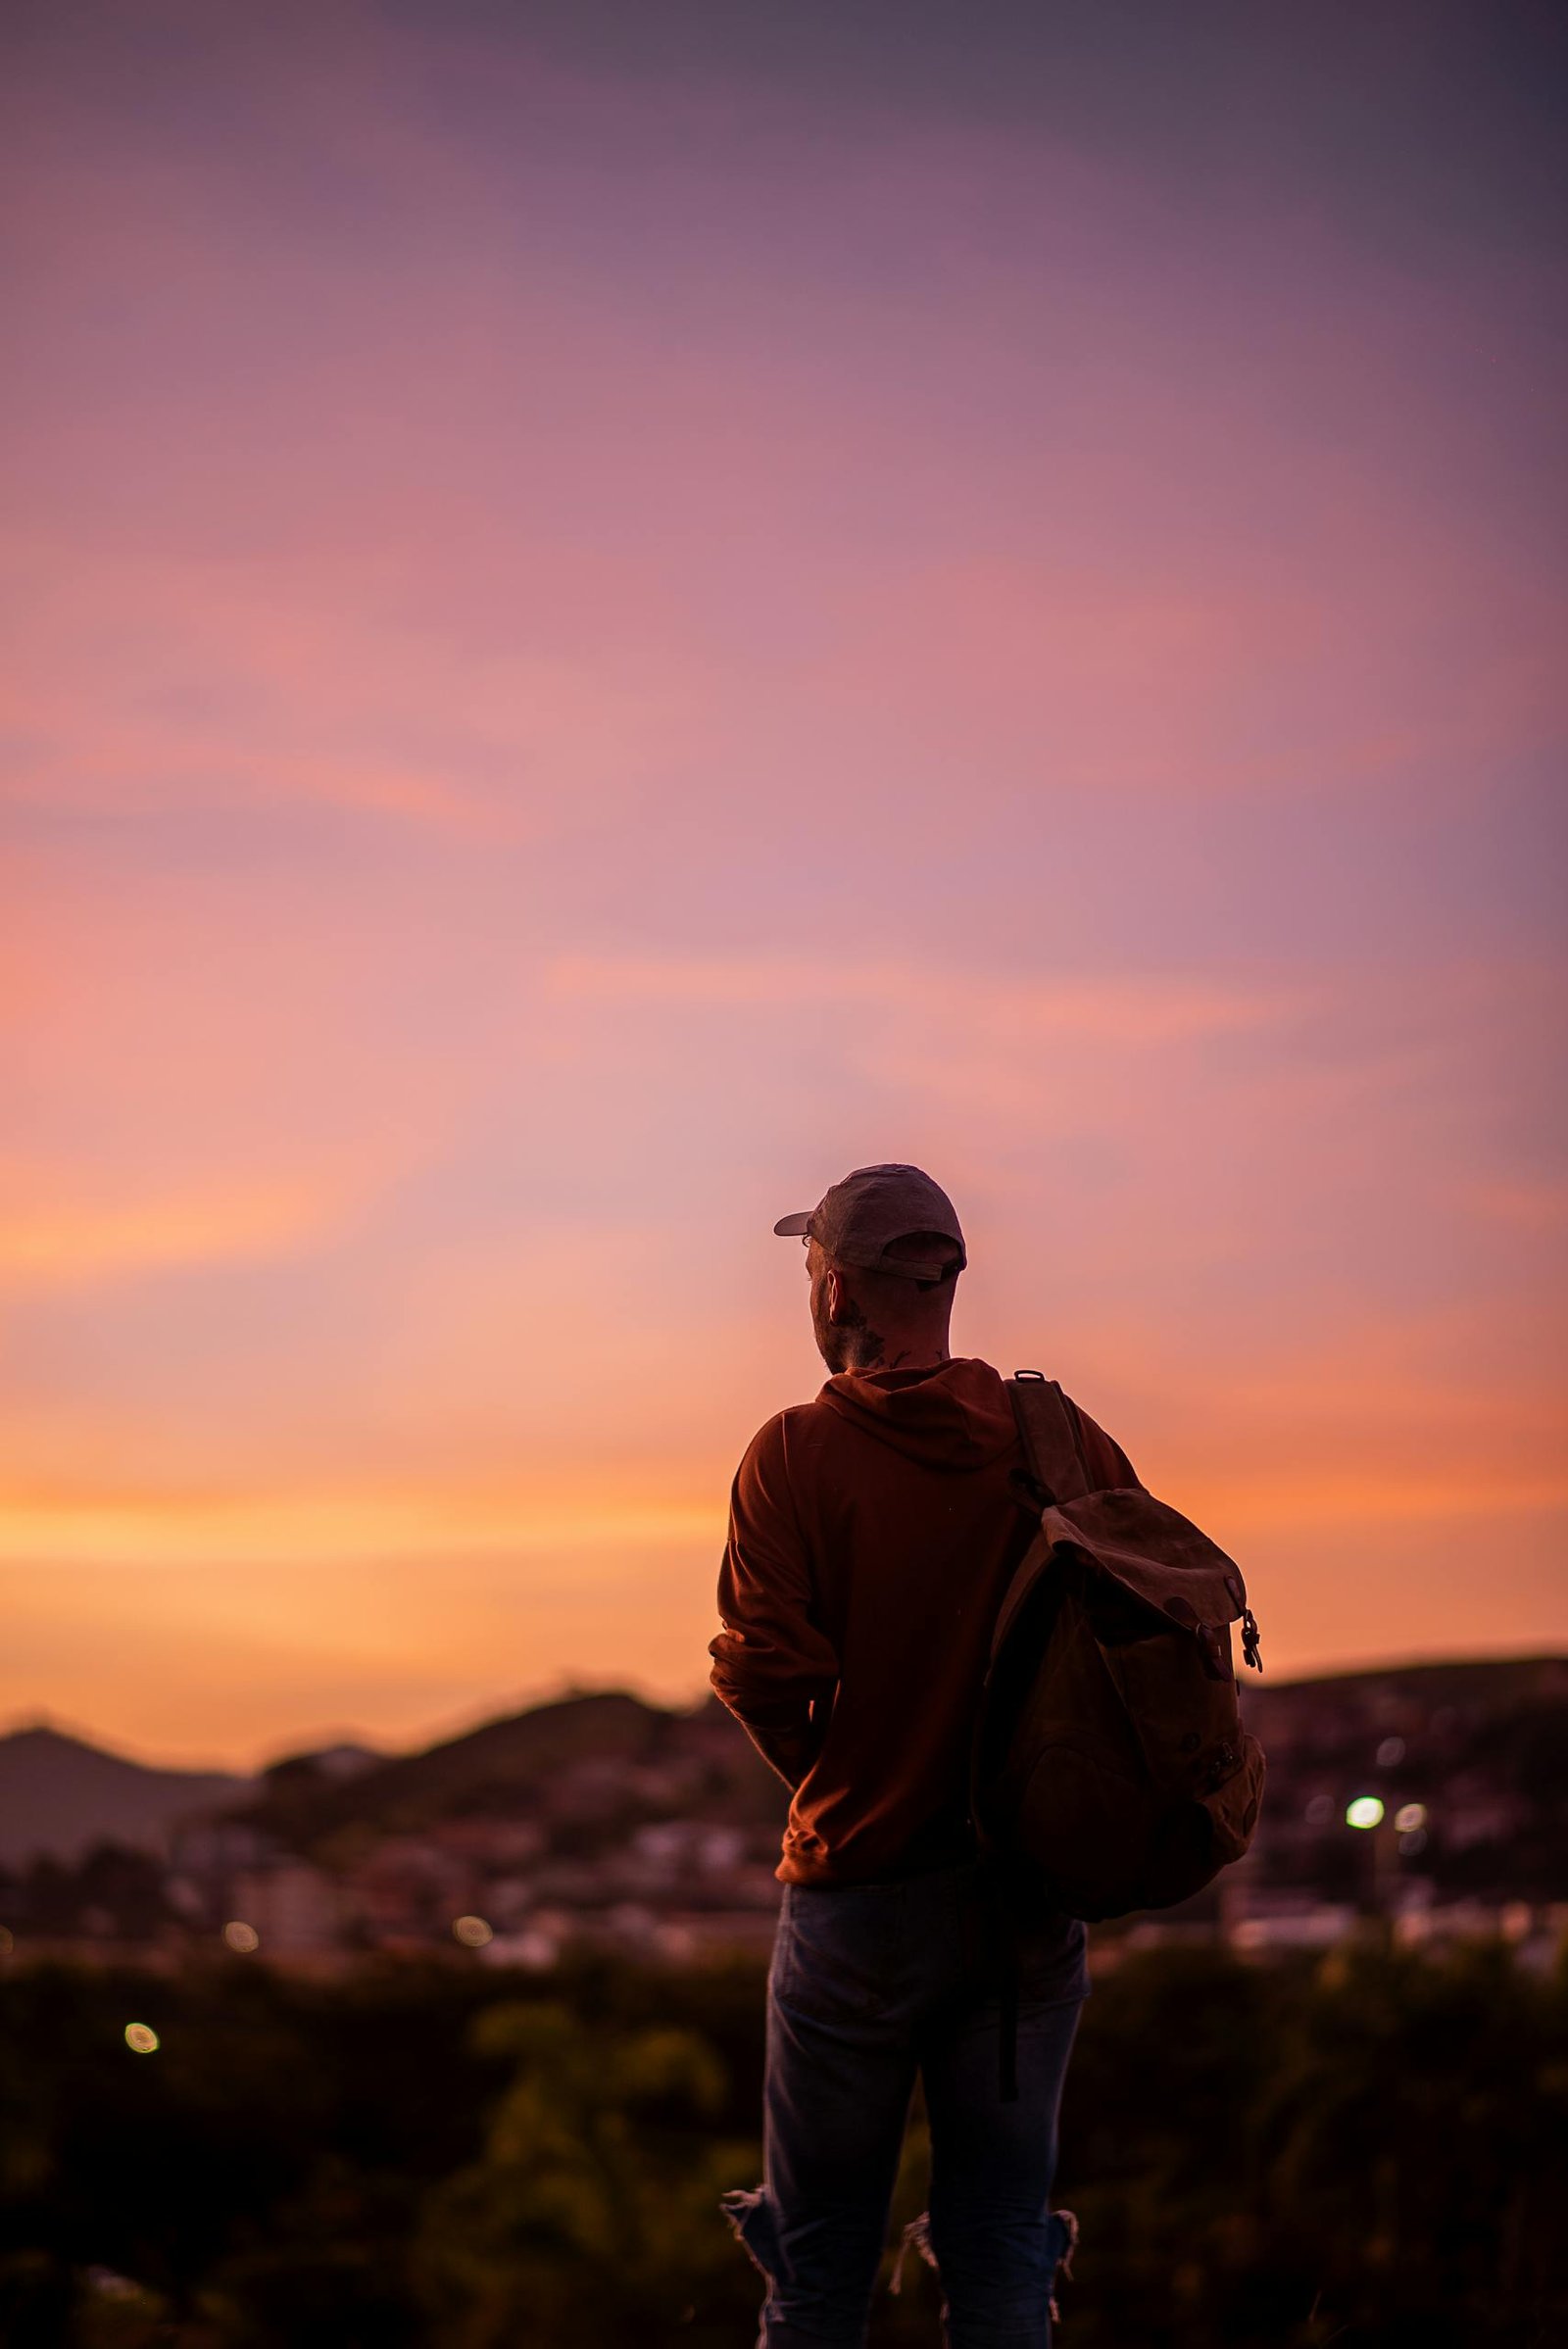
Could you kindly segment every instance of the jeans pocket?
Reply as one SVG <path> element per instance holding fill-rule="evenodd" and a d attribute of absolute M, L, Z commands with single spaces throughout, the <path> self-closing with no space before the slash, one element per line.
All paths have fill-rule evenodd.
<path fill-rule="evenodd" d="M 902 1913 L 899 1885 L 853 1886 L 786 1887 L 770 1974 L 770 1990 L 775 1999 L 793 2012 L 821 2022 L 881 2016 L 891 2005 L 900 1963 L 899 1930 Z"/>

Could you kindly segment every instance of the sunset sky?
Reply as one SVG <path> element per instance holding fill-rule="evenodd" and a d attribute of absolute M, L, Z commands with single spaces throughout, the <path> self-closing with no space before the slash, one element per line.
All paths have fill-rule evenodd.
<path fill-rule="evenodd" d="M 5 287 L 5 914 L 0 936 L 0 1726 L 44 1715 L 152 1759 L 250 1763 L 336 1734 L 406 1743 L 577 1683 L 692 1699 L 704 1688 L 729 1476 L 759 1423 L 817 1388 L 800 1248 L 769 1229 L 856 1163 L 916 1159 L 952 1191 L 970 1238 L 955 1348 L 1053 1373 L 1247 1570 L 1270 1673 L 1568 1645 L 1563 1239 L 1564 281 L 1561 14 L 1526 5 L 1039 6 L 992 0 L 23 0 L 8 10 L 0 128 Z"/>

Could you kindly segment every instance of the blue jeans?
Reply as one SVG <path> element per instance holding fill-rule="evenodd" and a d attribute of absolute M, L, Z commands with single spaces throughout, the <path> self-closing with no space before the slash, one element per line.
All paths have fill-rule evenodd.
<path fill-rule="evenodd" d="M 847 1886 L 786 1886 L 768 1981 L 763 2186 L 723 2197 L 730 2223 L 769 2283 L 757 2349 L 858 2349 L 863 2343 L 915 2076 L 922 2077 L 931 2139 L 930 2207 L 906 2234 L 939 2272 L 945 2335 L 951 2349 L 1050 2349 L 1054 2281 L 1077 2230 L 1070 2215 L 1051 2212 L 1060 2093 L 1087 1982 L 1084 1926 L 1053 1911 L 1022 1927 L 1018 1938 L 1017 2101 L 1003 2102 L 999 2082 L 999 1938 L 982 1872 L 973 1864 L 897 1881 Z"/>

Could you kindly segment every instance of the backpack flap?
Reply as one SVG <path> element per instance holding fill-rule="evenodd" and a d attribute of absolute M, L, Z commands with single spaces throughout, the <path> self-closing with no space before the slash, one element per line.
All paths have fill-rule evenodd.
<path fill-rule="evenodd" d="M 1221 1632 L 1247 1610 L 1245 1585 L 1239 1568 L 1197 1525 L 1144 1490 L 1128 1488 L 1088 1494 L 1047 1509 L 1042 1516 L 1042 1534 L 1054 1549 L 1067 1546 L 1081 1551 L 1132 1595 L 1188 1632 Z"/>

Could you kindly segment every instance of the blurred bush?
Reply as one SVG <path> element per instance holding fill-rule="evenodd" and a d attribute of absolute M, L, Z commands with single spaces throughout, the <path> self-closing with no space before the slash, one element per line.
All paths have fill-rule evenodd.
<path fill-rule="evenodd" d="M 755 1965 L 658 1973 L 598 1961 L 539 1978 L 456 1966 L 376 1968 L 327 1984 L 243 1963 L 172 1977 L 61 1968 L 12 1969 L 0 1986 L 0 2338 L 19 2349 L 653 2349 L 750 2342 L 761 2284 L 717 2211 L 721 2191 L 757 2181 L 763 1979 Z M 1069 2079 L 1058 2199 L 1078 2212 L 1083 2237 L 1064 2298 L 1063 2349 L 1536 2349 L 1568 2336 L 1568 1980 L 1524 1972 L 1498 1944 L 1423 1957 L 1369 1942 L 1312 1961 L 1262 1966 L 1212 1948 L 1141 1951 L 1096 1982 Z M 873 2344 L 936 2340 L 937 2281 L 910 2265 L 900 2297 L 878 2294 Z M 918 2107 L 895 2202 L 895 2228 L 924 2202 Z M 126 2048 L 132 2019 L 158 2032 L 156 2053 Z"/>

